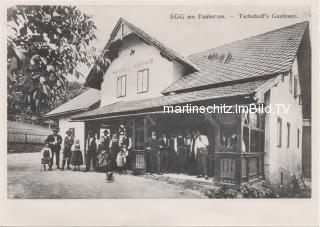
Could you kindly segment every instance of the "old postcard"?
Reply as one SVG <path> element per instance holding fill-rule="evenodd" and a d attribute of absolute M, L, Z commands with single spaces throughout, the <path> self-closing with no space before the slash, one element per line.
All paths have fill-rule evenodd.
<path fill-rule="evenodd" d="M 313 136 L 317 127 L 317 108 L 314 104 L 318 90 L 318 25 L 317 2 L 269 4 L 222 5 L 214 2 L 181 2 L 177 3 L 143 2 L 134 4 L 106 2 L 51 2 L 16 2 L 3 4 L 4 23 L 3 70 L 6 80 L 2 90 L 7 107 L 2 116 L 7 127 L 2 130 L 5 178 L 3 199 L 5 212 L 3 225 L 299 225 L 316 225 L 318 203 L 318 153 L 314 151 L 317 138 Z M 43 208 L 38 221 L 22 214 L 17 205 L 21 202 L 33 209 Z M 152 215 L 139 219 L 142 208 Z M 268 218 L 261 215 L 268 210 L 275 213 Z M 68 214 L 70 210 L 78 217 L 71 220 Z M 245 214 L 245 209 L 252 210 L 252 215 Z M 10 219 L 14 214 L 19 215 L 17 220 Z M 297 215 L 304 210 L 306 215 Z"/>

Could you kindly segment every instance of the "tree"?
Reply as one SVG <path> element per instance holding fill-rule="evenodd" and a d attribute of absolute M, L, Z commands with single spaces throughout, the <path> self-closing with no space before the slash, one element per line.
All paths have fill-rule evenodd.
<path fill-rule="evenodd" d="M 36 5 L 34 6 L 16 6 L 12 7 L 7 10 L 7 18 L 9 34 L 7 38 L 8 100 L 8 115 L 13 113 L 26 113 L 32 115 L 43 115 L 58 98 L 63 94 L 67 84 L 67 76 L 72 74 L 78 77 L 82 74 L 76 70 L 79 64 L 84 64 L 89 67 L 101 57 L 97 52 L 95 48 L 91 45 L 91 41 L 96 38 L 95 33 L 96 28 L 90 16 L 83 13 L 74 6 Z"/>

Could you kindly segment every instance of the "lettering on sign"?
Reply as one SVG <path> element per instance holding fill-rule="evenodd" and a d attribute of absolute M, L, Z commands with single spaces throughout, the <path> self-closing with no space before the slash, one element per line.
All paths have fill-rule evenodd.
<path fill-rule="evenodd" d="M 147 59 L 149 60 L 145 60 L 137 63 L 136 64 L 124 67 L 121 68 L 114 71 L 113 70 L 113 74 L 120 74 L 124 72 L 129 71 L 131 69 L 140 68 L 144 67 L 153 63 L 153 59 Z"/>

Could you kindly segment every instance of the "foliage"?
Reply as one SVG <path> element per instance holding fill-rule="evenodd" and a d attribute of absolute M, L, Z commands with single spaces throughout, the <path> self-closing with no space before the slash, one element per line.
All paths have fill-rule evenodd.
<path fill-rule="evenodd" d="M 74 6 L 36 5 L 33 6 L 16 6 L 9 8 L 7 12 L 8 30 L 7 44 L 8 98 L 8 115 L 17 113 L 40 116 L 47 112 L 54 103 L 59 102 L 64 99 L 61 95 L 65 94 L 65 90 L 67 85 L 67 77 L 72 74 L 78 77 L 82 74 L 76 69 L 80 63 L 89 67 L 95 62 L 101 59 L 101 55 L 97 54 L 96 49 L 91 45 L 91 41 L 96 38 L 95 33 L 96 28 L 90 16 L 83 13 Z"/>
<path fill-rule="evenodd" d="M 88 89 L 81 84 L 81 83 L 74 81 L 67 83 L 66 88 L 59 96 L 60 97 L 56 98 L 48 110 L 49 111 L 56 108 L 57 107 L 66 102 L 79 95 Z"/>
<path fill-rule="evenodd" d="M 226 187 L 228 186 L 223 186 L 207 191 L 206 194 L 209 198 L 279 198 L 280 196 L 277 188 L 273 186 L 268 184 L 264 181 L 262 181 L 255 184 L 249 185 L 245 185 L 241 186 L 241 188 L 237 190 Z"/>

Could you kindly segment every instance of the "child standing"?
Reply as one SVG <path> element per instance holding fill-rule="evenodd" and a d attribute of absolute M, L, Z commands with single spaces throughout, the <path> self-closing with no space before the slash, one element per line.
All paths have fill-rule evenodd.
<path fill-rule="evenodd" d="M 80 166 L 83 165 L 83 157 L 82 152 L 80 146 L 80 140 L 78 139 L 76 139 L 74 144 L 73 144 L 71 148 L 72 154 L 71 159 L 71 163 L 74 167 L 73 171 L 80 171 Z"/>
<path fill-rule="evenodd" d="M 122 173 L 126 162 L 126 157 L 127 157 L 129 152 L 128 151 L 127 147 L 124 143 L 124 145 L 122 145 L 120 150 L 117 156 L 117 159 L 116 160 L 120 175 Z"/>
<path fill-rule="evenodd" d="M 45 143 L 45 147 L 41 150 L 41 162 L 43 166 L 45 172 L 46 170 L 46 165 L 48 165 L 49 169 L 47 170 L 51 170 L 51 164 L 52 152 L 50 148 L 49 147 L 49 143 Z"/>

